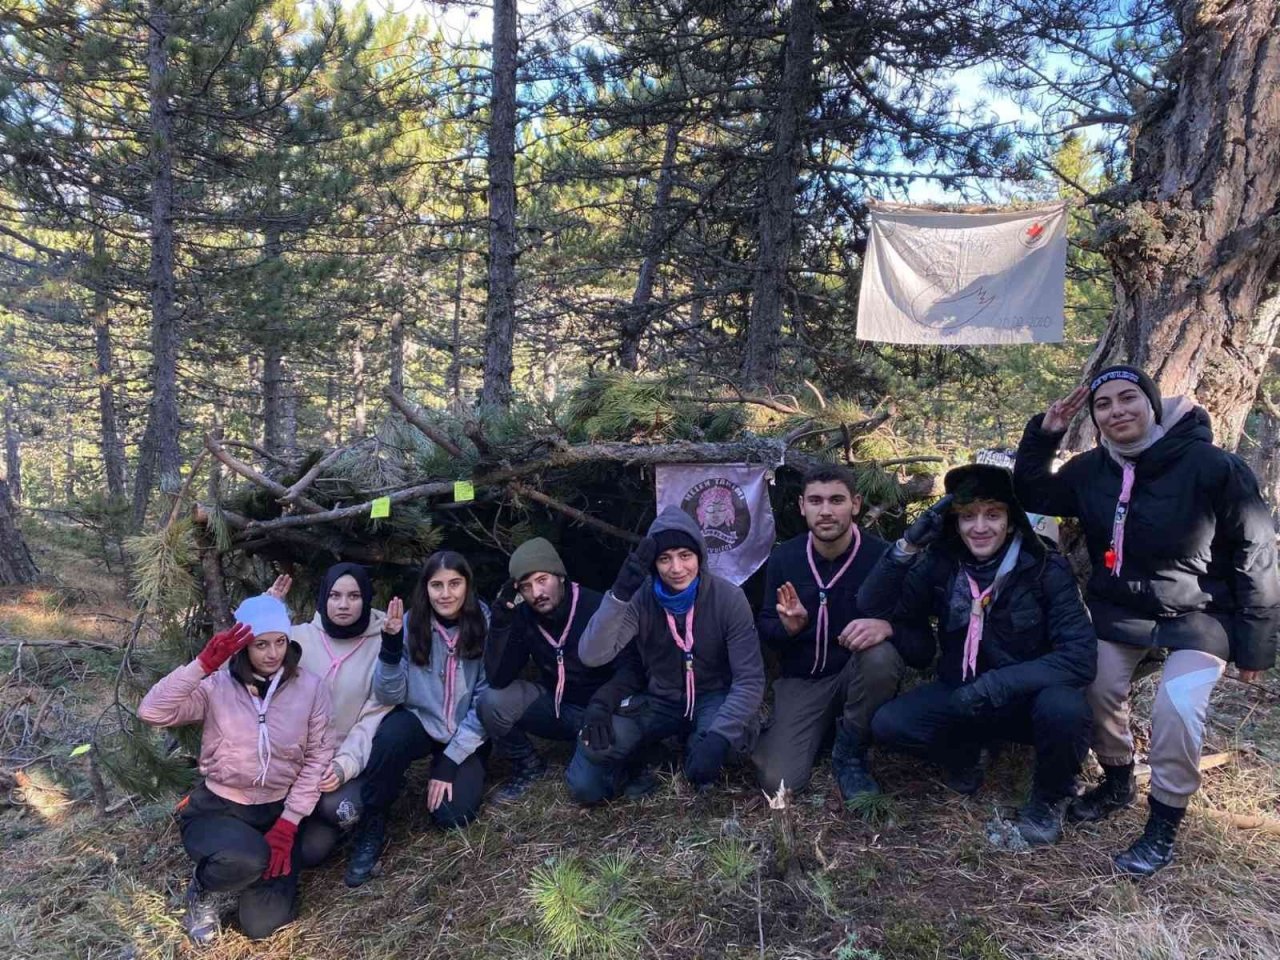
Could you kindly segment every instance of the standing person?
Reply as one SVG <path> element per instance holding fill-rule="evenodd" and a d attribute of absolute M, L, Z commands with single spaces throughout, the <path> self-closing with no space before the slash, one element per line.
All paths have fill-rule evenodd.
<path fill-rule="evenodd" d="M 478 598 L 470 565 L 462 555 L 446 549 L 429 556 L 413 590 L 408 616 L 399 596 L 389 602 L 372 686 L 377 702 L 393 708 L 378 727 L 363 778 L 363 812 L 344 879 L 349 886 L 360 886 L 373 876 L 385 842 L 387 810 L 403 790 L 406 772 L 414 761 L 432 757 L 426 805 L 436 824 L 444 828 L 466 825 L 476 816 L 483 794 L 485 771 L 480 749 L 486 737 L 476 707 L 487 688 L 482 657 L 489 613 Z"/>
<path fill-rule="evenodd" d="M 874 742 L 919 754 L 943 766 L 948 787 L 969 796 L 981 787 L 980 753 L 984 745 L 1001 739 L 1033 743 L 1036 757 L 1031 795 L 1018 814 L 1016 828 L 1030 845 L 1055 843 L 1060 837 L 1064 813 L 1089 743 L 1090 714 L 1083 690 L 1094 677 L 1096 639 L 1068 562 L 1039 539 L 1014 495 L 1010 471 L 1001 467 L 974 464 L 950 470 L 943 479 L 947 495 L 920 516 L 879 562 L 858 592 L 859 605 L 900 625 L 915 623 L 919 630 L 894 635 L 906 662 L 923 669 L 939 647 L 938 679 L 912 689 L 881 707 L 872 718 Z M 930 617 L 937 621 L 937 642 L 928 628 Z"/>
<path fill-rule="evenodd" d="M 732 750 L 744 755 L 750 747 L 764 688 L 764 673 L 758 637 L 747 599 L 740 588 L 705 569 L 706 550 L 699 524 L 677 507 L 668 507 L 654 520 L 645 539 L 626 560 L 611 590 L 581 636 L 578 653 L 586 666 L 605 665 L 633 642 L 638 656 L 636 680 L 645 692 L 630 697 L 596 733 L 589 724 L 565 774 L 571 793 L 579 803 L 590 804 L 610 799 L 618 793 L 627 760 L 645 745 L 677 734 L 686 739 L 683 773 L 695 787 L 706 788 L 716 781 Z"/>
<path fill-rule="evenodd" d="M 235 610 L 236 627 L 216 634 L 193 661 L 174 670 L 150 689 L 139 706 L 138 715 L 146 723 L 166 727 L 203 723 L 198 769 L 204 779 L 180 804 L 179 815 L 183 845 L 195 865 L 182 926 L 197 945 L 209 944 L 220 933 L 216 893 L 237 893 L 240 928 L 251 939 L 264 938 L 297 916 L 299 853 L 295 840 L 299 823 L 312 812 L 320 794 L 320 784 L 333 756 L 327 689 L 318 677 L 299 667 L 300 649 L 287 638 L 290 625 L 285 605 L 274 597 L 262 596 L 248 599 Z"/>
<path fill-rule="evenodd" d="M 1100 641 L 1097 676 L 1088 693 L 1095 720 L 1093 747 L 1104 770 L 1103 782 L 1074 803 L 1069 816 L 1078 821 L 1097 821 L 1135 802 L 1129 695 L 1134 672 L 1142 662 L 1168 651 L 1152 713 L 1150 813 L 1142 836 L 1114 858 L 1119 871 L 1148 876 L 1171 862 L 1177 831 L 1190 799 L 1201 783 L 1199 764 L 1209 699 L 1228 662 L 1235 662 L 1242 679 L 1251 680 L 1274 665 L 1280 594 L 1276 568 L 1274 527 L 1251 470 L 1240 458 L 1214 445 L 1208 413 L 1183 397 L 1162 399 L 1152 379 L 1135 367 L 1121 365 L 1108 368 L 1027 424 L 1019 448 L 1014 477 L 1020 497 L 1034 510 L 1080 519 L 1093 569 L 1085 591 Z M 1101 446 L 1070 459 L 1055 475 L 1051 462 L 1072 418 L 1086 405 L 1099 432 Z"/>
<path fill-rule="evenodd" d="M 301 668 L 321 677 L 330 691 L 335 755 L 320 785 L 322 793 L 313 813 L 301 824 L 299 842 L 303 867 L 313 867 L 324 861 L 335 848 L 342 833 L 353 829 L 361 816 L 363 780 L 360 776 L 369 758 L 376 729 L 391 708 L 378 702 L 371 691 L 385 613 L 373 608 L 373 585 L 366 568 L 356 563 L 338 563 L 324 573 L 316 591 L 316 613 L 310 622 L 293 626 L 290 637 L 301 646 Z M 288 575 L 277 578 L 268 594 L 284 600 L 293 581 Z"/>
<path fill-rule="evenodd" d="M 477 707 L 489 737 L 505 748 L 513 768 L 512 777 L 492 796 L 496 803 L 512 802 L 524 794 L 533 783 L 545 774 L 546 765 L 529 739 L 529 733 L 550 740 L 575 741 L 588 721 L 607 723 L 623 694 L 610 683 L 614 675 L 613 664 L 589 668 L 579 659 L 578 646 L 581 635 L 602 601 L 602 595 L 568 579 L 564 563 L 553 545 L 544 538 L 534 538 L 520 545 L 509 558 L 509 578 L 494 602 L 484 659 L 489 688 Z M 536 681 L 519 678 L 530 659 L 539 673 Z"/>
<path fill-rule="evenodd" d="M 838 466 L 824 465 L 813 469 L 803 478 L 799 506 L 809 531 L 776 546 L 768 562 L 765 591 L 757 625 L 762 642 L 772 647 L 779 657 L 780 677 L 774 682 L 773 718 L 754 751 L 753 759 L 761 787 L 773 794 L 781 784 L 798 791 L 808 784 L 819 748 L 834 722 L 836 727 L 832 769 L 843 799 L 880 792 L 866 765 L 872 713 L 895 694 L 905 665 L 890 639 L 895 629 L 887 620 L 867 617 L 857 605 L 857 590 L 889 544 L 858 528 L 855 519 L 863 504 L 850 472 Z"/>

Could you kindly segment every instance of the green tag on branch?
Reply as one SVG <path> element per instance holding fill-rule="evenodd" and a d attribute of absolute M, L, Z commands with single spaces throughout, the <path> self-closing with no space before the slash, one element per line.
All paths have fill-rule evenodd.
<path fill-rule="evenodd" d="M 69 757 L 74 758 L 89 752 L 92 748 L 92 744 L 88 743 L 83 743 L 73 748 L 70 752 Z"/>
<path fill-rule="evenodd" d="M 384 496 L 375 499 L 371 502 L 370 509 L 370 517 L 376 519 L 389 517 L 391 512 L 391 500 L 389 496 Z"/>
<path fill-rule="evenodd" d="M 455 481 L 454 488 L 454 502 L 466 502 L 475 500 L 475 490 L 472 481 Z"/>

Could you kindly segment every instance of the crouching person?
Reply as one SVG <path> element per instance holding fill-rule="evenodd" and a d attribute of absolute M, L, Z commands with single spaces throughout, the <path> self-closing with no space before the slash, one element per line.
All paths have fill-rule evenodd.
<path fill-rule="evenodd" d="M 579 656 L 589 666 L 607 663 L 634 643 L 635 686 L 644 691 L 631 695 L 606 724 L 589 724 L 565 774 L 572 796 L 585 805 L 610 799 L 619 793 L 629 761 L 643 746 L 676 734 L 685 739 L 684 775 L 699 790 L 714 784 L 731 753 L 745 754 L 750 749 L 764 688 L 764 674 L 758 637 L 748 601 L 740 588 L 704 569 L 706 550 L 699 526 L 679 508 L 669 507 L 654 520 L 643 543 L 628 557 L 613 586 L 582 635 Z"/>
<path fill-rule="evenodd" d="M 344 879 L 349 886 L 360 886 L 373 876 L 385 843 L 387 810 L 403 790 L 408 769 L 416 761 L 431 757 L 426 807 L 438 827 L 464 826 L 476 816 L 484 790 L 485 770 L 480 751 L 486 736 L 475 706 L 487 688 L 482 657 L 487 627 L 487 609 L 479 602 L 469 562 L 455 551 L 440 551 L 428 557 L 411 598 L 411 617 L 397 596 L 388 603 L 373 683 L 374 698 L 391 709 L 377 729 L 365 770 L 362 797 L 364 809 Z"/>
<path fill-rule="evenodd" d="M 876 744 L 920 754 L 942 766 L 948 786 L 963 794 L 975 794 L 983 781 L 979 755 L 984 745 L 994 740 L 1017 740 L 1035 745 L 1036 761 L 1031 796 L 1018 813 L 1017 828 L 1029 844 L 1055 843 L 1060 835 L 1065 810 L 1090 741 L 1091 719 L 1084 691 L 1095 673 L 1096 637 L 1066 559 L 1040 541 L 1013 495 L 1011 473 L 998 466 L 972 465 L 951 470 L 945 477 L 946 496 L 922 515 L 880 562 L 859 591 L 859 605 L 897 622 L 937 623 L 937 641 L 925 632 L 903 633 L 903 637 L 929 637 L 927 645 L 900 641 L 904 660 L 925 667 L 939 646 L 938 679 L 915 688 L 882 706 L 872 718 L 872 734 Z"/>
<path fill-rule="evenodd" d="M 205 779 L 181 803 L 179 815 L 183 845 L 196 866 L 186 896 L 185 930 L 196 944 L 209 944 L 219 933 L 218 893 L 238 894 L 239 927 L 250 939 L 264 938 L 297 916 L 300 861 L 295 839 L 299 823 L 312 812 L 320 793 L 320 783 L 332 759 L 328 691 L 319 678 L 298 667 L 300 650 L 288 637 L 290 625 L 286 607 L 275 597 L 261 596 L 246 601 L 236 610 L 237 626 L 214 635 L 194 661 L 173 671 L 149 691 L 139 706 L 140 719 L 160 727 L 204 723 L 198 769 Z"/>
<path fill-rule="evenodd" d="M 489 736 L 504 748 L 512 764 L 512 776 L 491 798 L 498 803 L 509 803 L 521 797 L 545 772 L 547 766 L 528 737 L 532 734 L 548 740 L 576 741 L 589 715 L 609 718 L 619 700 L 607 685 L 614 675 L 613 664 L 589 668 L 579 659 L 578 644 L 585 628 L 601 604 L 602 594 L 568 580 L 564 563 L 552 544 L 543 538 L 533 538 L 514 550 L 509 562 L 510 581 L 504 585 L 494 603 L 484 657 L 489 687 L 477 708 Z M 537 680 L 521 679 L 521 673 L 531 659 L 537 670 Z"/>
<path fill-rule="evenodd" d="M 360 776 L 370 756 L 373 738 L 383 717 L 392 709 L 378 702 L 371 691 L 385 613 L 373 608 L 373 584 L 366 569 L 355 563 L 339 563 L 329 568 L 322 577 L 317 592 L 315 617 L 308 623 L 293 626 L 290 637 L 301 647 L 301 667 L 322 678 L 330 693 L 335 754 L 320 785 L 321 795 L 314 812 L 300 826 L 298 841 L 303 867 L 319 866 L 333 852 L 342 834 L 353 829 L 361 816 L 363 780 Z M 292 584 L 290 576 L 279 577 L 268 593 L 283 600 Z"/>

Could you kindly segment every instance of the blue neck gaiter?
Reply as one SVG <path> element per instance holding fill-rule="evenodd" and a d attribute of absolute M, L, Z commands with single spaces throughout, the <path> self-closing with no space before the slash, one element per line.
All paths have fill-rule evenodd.
<path fill-rule="evenodd" d="M 692 607 L 696 598 L 700 577 L 696 578 L 690 585 L 683 590 L 675 593 L 669 592 L 662 583 L 661 578 L 655 575 L 652 579 L 654 595 L 659 605 L 674 615 L 683 615 Z"/>

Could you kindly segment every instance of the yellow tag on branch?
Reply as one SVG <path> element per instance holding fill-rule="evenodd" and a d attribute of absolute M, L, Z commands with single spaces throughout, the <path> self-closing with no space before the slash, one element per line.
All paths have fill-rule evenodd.
<path fill-rule="evenodd" d="M 472 481 L 455 481 L 454 488 L 454 502 L 466 502 L 475 500 L 475 490 Z"/>
<path fill-rule="evenodd" d="M 391 508 L 391 500 L 389 496 L 385 496 L 374 499 L 371 503 L 370 510 L 370 517 L 374 519 L 387 518 L 390 516 Z"/>

